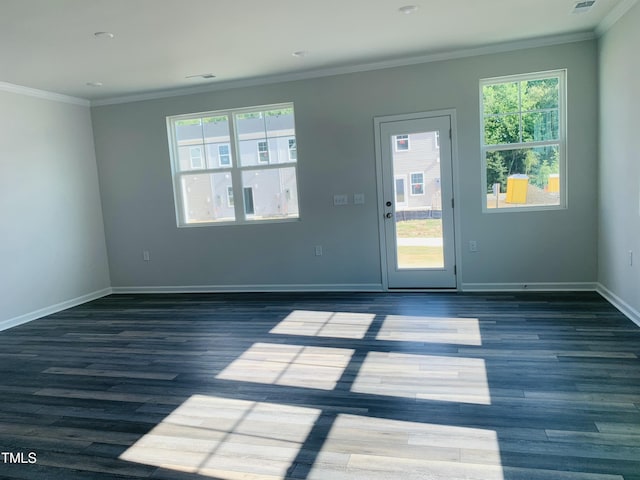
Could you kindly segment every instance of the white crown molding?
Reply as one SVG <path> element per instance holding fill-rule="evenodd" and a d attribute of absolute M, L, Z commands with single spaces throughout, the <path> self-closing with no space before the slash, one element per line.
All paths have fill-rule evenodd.
<path fill-rule="evenodd" d="M 376 62 L 313 70 L 295 73 L 222 82 L 204 86 L 159 91 L 95 100 L 91 101 L 91 106 L 102 106 L 150 100 L 239 88 L 250 87 L 339 75 L 356 73 L 456 59 L 514 51 L 597 39 L 595 32 L 581 32 L 576 33 L 536 38 L 518 41 L 495 44 L 477 47 Z"/>
<path fill-rule="evenodd" d="M 18 94 L 62 103 L 66 103 L 80 106 L 89 107 L 90 103 L 88 100 L 84 99 L 36 89 L 13 84 L 5 82 L 0 82 L 0 91 Z"/>
<path fill-rule="evenodd" d="M 103 297 L 112 294 L 112 288 L 106 288 L 82 296 L 47 307 L 16 317 L 5 320 L 0 322 L 0 331 L 1 331 L 53 314 Z"/>
<path fill-rule="evenodd" d="M 618 22 L 639 0 L 622 0 L 622 2 L 615 6 L 605 17 L 598 25 L 595 31 L 598 36 L 602 36 L 604 34 Z"/>

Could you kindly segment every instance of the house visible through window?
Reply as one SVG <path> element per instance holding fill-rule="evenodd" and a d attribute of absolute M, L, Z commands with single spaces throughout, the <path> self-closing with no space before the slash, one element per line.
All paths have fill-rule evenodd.
<path fill-rule="evenodd" d="M 293 220 L 299 218 L 297 178 L 297 148 L 295 132 L 294 111 L 292 103 L 269 106 L 183 115 L 167 118 L 177 217 L 178 226 L 182 226 Z"/>
<path fill-rule="evenodd" d="M 487 79 L 480 81 L 482 136 L 484 211 L 496 211 L 517 208 L 543 209 L 548 208 L 563 208 L 565 204 L 566 164 L 565 146 L 566 142 L 566 115 L 565 70 Z"/>

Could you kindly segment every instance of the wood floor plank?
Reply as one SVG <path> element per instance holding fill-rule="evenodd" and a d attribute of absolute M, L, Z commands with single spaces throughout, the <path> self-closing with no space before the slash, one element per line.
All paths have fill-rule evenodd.
<path fill-rule="evenodd" d="M 0 333 L 0 451 L 14 453 L 35 451 L 36 464 L 13 464 L 0 460 L 0 479 L 122 480 L 126 479 L 216 480 L 358 480 L 469 479 L 486 480 L 640 480 L 640 330 L 596 293 L 507 293 L 493 294 L 409 293 L 373 294 L 323 293 L 112 295 Z"/>

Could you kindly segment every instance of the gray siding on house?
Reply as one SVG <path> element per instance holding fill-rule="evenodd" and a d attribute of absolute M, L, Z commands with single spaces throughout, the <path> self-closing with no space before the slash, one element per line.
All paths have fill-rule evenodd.
<path fill-rule="evenodd" d="M 408 150 L 399 150 L 396 146 L 396 139 L 393 143 L 394 176 L 396 181 L 396 212 L 404 213 L 419 210 L 441 210 L 440 165 L 440 154 L 436 139 L 436 132 L 421 132 L 408 135 Z M 402 199 L 397 187 L 397 183 L 401 178 L 405 186 L 405 193 Z M 416 173 L 422 181 L 419 185 L 413 177 Z"/>

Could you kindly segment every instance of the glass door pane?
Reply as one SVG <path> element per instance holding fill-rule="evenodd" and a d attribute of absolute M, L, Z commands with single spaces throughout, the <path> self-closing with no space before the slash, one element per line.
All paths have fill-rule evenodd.
<path fill-rule="evenodd" d="M 395 236 L 397 269 L 443 269 L 445 264 L 444 259 L 442 212 L 441 171 L 440 152 L 438 137 L 438 131 L 425 131 L 410 134 L 391 136 L 393 177 L 395 181 L 396 204 L 395 209 Z"/>

